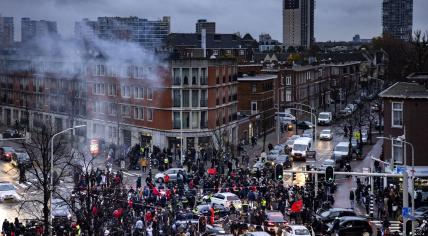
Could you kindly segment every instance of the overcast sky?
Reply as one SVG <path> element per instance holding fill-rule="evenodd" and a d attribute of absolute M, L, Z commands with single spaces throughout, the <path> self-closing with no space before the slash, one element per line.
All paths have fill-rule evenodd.
<path fill-rule="evenodd" d="M 136 16 L 151 19 L 159 19 L 163 16 L 172 16 L 172 32 L 194 32 L 197 19 L 204 18 L 217 22 L 217 32 L 226 33 L 240 32 L 243 34 L 249 32 L 257 39 L 260 33 L 269 33 L 276 39 L 282 41 L 282 0 L 0 0 L 0 14 L 4 16 L 15 16 L 15 31 L 16 39 L 20 40 L 20 17 L 30 17 L 38 20 L 43 19 L 57 21 L 60 34 L 66 37 L 73 36 L 74 22 L 83 18 L 94 19 L 99 16 Z M 362 38 L 370 38 L 381 34 L 381 10 L 382 0 L 317 0 L 315 12 L 315 36 L 317 41 L 338 40 L 350 41 L 355 34 L 359 33 Z M 414 0 L 414 22 L 413 29 L 428 30 L 428 0 Z"/>

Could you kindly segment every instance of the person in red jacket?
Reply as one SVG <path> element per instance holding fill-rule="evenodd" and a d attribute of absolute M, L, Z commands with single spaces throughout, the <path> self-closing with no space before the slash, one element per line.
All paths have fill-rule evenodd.
<path fill-rule="evenodd" d="M 170 178 L 169 175 L 166 174 L 164 177 L 164 182 L 167 184 L 168 183 Z"/>
<path fill-rule="evenodd" d="M 213 207 L 211 207 L 210 210 L 210 224 L 213 225 L 214 223 L 214 216 L 215 212 Z"/>

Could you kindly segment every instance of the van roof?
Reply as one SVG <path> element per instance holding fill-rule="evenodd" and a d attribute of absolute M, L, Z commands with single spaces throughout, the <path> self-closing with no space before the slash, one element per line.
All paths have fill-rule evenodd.
<path fill-rule="evenodd" d="M 294 142 L 294 144 L 306 144 L 311 142 L 312 140 L 312 138 L 304 137 L 303 137 L 296 139 Z"/>

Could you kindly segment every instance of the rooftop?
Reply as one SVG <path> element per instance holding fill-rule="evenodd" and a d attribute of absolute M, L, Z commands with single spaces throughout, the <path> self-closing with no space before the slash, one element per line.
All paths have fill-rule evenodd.
<path fill-rule="evenodd" d="M 428 81 L 428 72 L 415 72 L 417 73 L 413 73 L 406 77 L 408 80 L 413 81 Z"/>
<path fill-rule="evenodd" d="M 277 78 L 277 75 L 265 74 L 259 74 L 255 76 L 248 76 L 240 77 L 239 76 L 238 81 L 263 81 L 275 79 Z"/>
<path fill-rule="evenodd" d="M 424 85 L 416 83 L 402 82 L 397 82 L 379 94 L 379 97 L 386 98 L 391 98 L 412 99 L 428 99 L 428 90 Z"/>

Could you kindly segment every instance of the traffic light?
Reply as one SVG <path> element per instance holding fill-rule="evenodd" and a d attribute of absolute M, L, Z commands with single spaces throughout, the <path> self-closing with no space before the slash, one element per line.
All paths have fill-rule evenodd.
<path fill-rule="evenodd" d="M 326 183 L 330 184 L 334 182 L 334 171 L 333 167 L 329 166 L 328 166 L 325 171 L 325 179 Z"/>
<path fill-rule="evenodd" d="M 198 229 L 200 234 L 205 232 L 206 230 L 206 218 L 204 216 L 200 216 L 202 217 L 199 217 L 198 225 Z"/>
<path fill-rule="evenodd" d="M 283 166 L 281 164 L 277 164 L 275 167 L 275 180 L 282 180 L 283 178 Z"/>
<path fill-rule="evenodd" d="M 294 183 L 296 180 L 296 173 L 293 172 L 292 175 L 292 182 Z"/>

